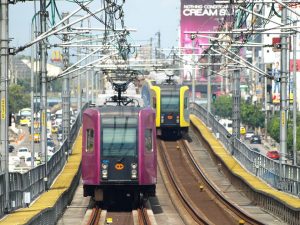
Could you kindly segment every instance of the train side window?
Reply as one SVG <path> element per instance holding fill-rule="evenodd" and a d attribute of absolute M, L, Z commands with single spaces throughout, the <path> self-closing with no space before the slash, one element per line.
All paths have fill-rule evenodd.
<path fill-rule="evenodd" d="M 153 108 L 157 109 L 156 108 L 156 98 L 153 98 Z"/>
<path fill-rule="evenodd" d="M 184 99 L 184 108 L 186 109 L 188 106 L 188 98 L 186 96 Z"/>
<path fill-rule="evenodd" d="M 150 153 L 153 152 L 153 147 L 152 138 L 153 140 L 152 133 L 152 129 L 146 129 L 145 132 L 145 146 L 146 152 Z"/>
<path fill-rule="evenodd" d="M 92 152 L 94 149 L 94 130 L 92 129 L 87 129 L 86 132 L 86 138 L 87 136 L 86 145 L 86 152 Z"/>

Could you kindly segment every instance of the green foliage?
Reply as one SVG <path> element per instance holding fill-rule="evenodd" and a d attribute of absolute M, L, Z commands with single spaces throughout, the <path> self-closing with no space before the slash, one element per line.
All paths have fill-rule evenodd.
<path fill-rule="evenodd" d="M 62 79 L 57 79 L 55 80 L 51 82 L 50 82 L 49 86 L 51 86 L 51 89 L 48 87 L 48 91 L 49 89 L 52 90 L 52 92 L 61 92 L 62 90 Z"/>
<path fill-rule="evenodd" d="M 280 141 L 280 118 L 279 114 L 275 114 L 268 123 L 268 134 L 275 140 L 279 143 Z M 290 120 L 288 121 L 287 134 L 287 151 L 289 155 L 293 150 L 293 129 L 292 120 Z M 298 137 L 297 139 L 297 144 L 296 142 L 297 150 L 299 150 L 300 148 L 300 140 Z M 297 126 L 297 133 L 299 137 L 300 127 L 300 126 Z M 297 121 L 299 117 L 299 115 L 298 114 L 297 117 Z"/>
<path fill-rule="evenodd" d="M 280 119 L 278 115 L 276 117 L 276 115 L 272 117 L 270 121 L 268 121 L 268 125 L 267 130 L 269 135 L 277 142 L 281 141 L 279 140 L 280 136 L 280 128 L 279 130 Z"/>
<path fill-rule="evenodd" d="M 214 114 L 219 116 L 223 118 L 231 118 L 232 114 L 232 98 L 231 96 L 227 96 L 223 95 L 224 96 L 219 96 L 216 100 L 212 105 L 212 109 Z"/>
<path fill-rule="evenodd" d="M 31 88 L 31 80 L 30 78 L 27 78 L 23 79 L 18 79 L 17 82 L 18 85 L 23 87 L 25 89 L 23 90 L 29 93 Z"/>
<path fill-rule="evenodd" d="M 241 122 L 251 127 L 264 127 L 264 115 L 261 111 L 261 105 L 257 105 L 248 104 L 244 101 L 242 101 L 241 104 Z M 217 100 L 213 103 L 213 110 L 214 114 L 219 116 L 223 118 L 232 118 L 232 97 L 230 96 L 221 96 L 215 99 Z"/>
<path fill-rule="evenodd" d="M 256 105 L 248 104 L 243 100 L 241 103 L 241 122 L 251 127 L 264 127 L 264 113 L 262 112 L 261 111 L 262 106 L 260 104 Z"/>
<path fill-rule="evenodd" d="M 21 109 L 26 107 L 30 107 L 30 96 L 29 92 L 27 95 L 25 92 L 26 89 L 19 85 L 13 84 L 9 86 L 9 93 L 8 98 L 9 112 L 16 113 Z"/>
<path fill-rule="evenodd" d="M 263 106 L 259 104 L 255 105 L 250 104 L 243 100 L 242 99 L 241 106 L 241 119 L 242 123 L 248 126 L 253 127 L 264 127 L 264 121 L 265 117 L 264 112 L 261 111 L 262 107 Z M 223 118 L 232 118 L 232 96 L 221 96 L 216 98 L 216 100 L 212 105 L 212 112 L 216 115 Z M 268 121 L 268 125 L 267 129 L 268 133 L 276 142 L 280 143 L 280 117 L 278 113 L 277 113 Z M 293 141 L 292 128 L 292 121 L 289 119 L 288 126 L 287 143 L 288 153 L 292 152 Z M 300 150 L 300 138 L 297 138 L 297 150 Z M 300 126 L 297 126 L 297 133 L 299 137 L 300 131 Z M 297 121 L 300 121 L 300 114 L 297 114 Z"/>

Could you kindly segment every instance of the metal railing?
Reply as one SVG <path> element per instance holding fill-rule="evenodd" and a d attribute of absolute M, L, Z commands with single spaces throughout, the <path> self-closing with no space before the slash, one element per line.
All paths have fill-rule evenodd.
<path fill-rule="evenodd" d="M 230 135 L 230 133 L 226 130 L 224 126 L 219 123 L 215 118 L 213 114 L 208 114 L 205 108 L 195 103 L 191 103 L 191 112 L 197 116 L 205 123 L 207 127 L 210 127 L 213 133 L 215 133 L 218 138 L 229 152 L 250 172 L 256 176 L 260 177 L 262 179 L 273 187 L 277 189 L 299 197 L 300 195 L 300 167 L 283 163 L 280 170 L 280 163 L 252 150 L 240 140 Z"/>
<path fill-rule="evenodd" d="M 9 193 L 11 209 L 12 211 L 22 207 L 26 207 L 26 200 L 29 195 L 31 203 L 35 199 L 42 193 L 46 190 L 46 187 L 44 179 L 45 175 L 45 164 L 42 164 L 22 174 L 17 172 L 9 172 L 9 181 L 5 181 L 5 174 L 0 174 L 0 217 L 4 216 L 6 212 L 5 205 L 5 182 L 9 182 L 10 186 L 10 193 Z M 47 168 L 48 174 L 47 173 L 48 181 L 48 186 L 52 186 L 51 185 L 64 166 L 66 162 L 69 153 L 71 153 L 70 149 L 68 149 L 68 144 L 65 139 L 58 151 L 56 151 L 47 163 L 48 169 Z M 81 125 L 81 117 L 82 113 L 86 108 L 88 104 L 85 104 L 73 125 L 70 130 L 70 143 L 74 143 Z M 68 193 L 73 194 L 72 190 L 68 190 L 66 194 L 63 194 L 59 201 L 63 201 L 64 205 L 58 204 L 62 208 L 60 212 L 64 211 L 62 209 L 66 206 L 69 201 L 71 196 L 68 196 Z M 54 211 L 52 209 L 45 212 L 51 221 L 56 221 L 57 217 L 52 217 L 53 215 L 48 213 L 48 211 Z M 80 175 L 77 174 L 77 178 L 72 181 L 78 183 Z M 56 224 L 51 222 L 52 223 L 41 223 L 44 224 Z M 68 201 L 64 200 L 68 198 Z M 53 209 L 56 211 L 59 209 Z M 74 189 L 73 187 L 70 189 Z"/>

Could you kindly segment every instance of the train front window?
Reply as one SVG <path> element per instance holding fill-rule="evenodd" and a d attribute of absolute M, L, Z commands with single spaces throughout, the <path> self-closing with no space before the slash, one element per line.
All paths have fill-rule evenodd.
<path fill-rule="evenodd" d="M 179 96 L 175 95 L 171 95 L 173 96 L 162 96 L 161 99 L 161 111 L 164 112 L 171 112 L 178 111 L 179 107 Z"/>
<path fill-rule="evenodd" d="M 108 128 L 104 127 L 103 130 L 102 139 L 103 143 L 102 148 L 102 152 L 103 156 L 108 157 L 117 156 L 115 157 L 126 156 L 135 156 L 136 154 L 136 144 L 137 140 L 136 133 L 136 128 L 120 127 Z"/>

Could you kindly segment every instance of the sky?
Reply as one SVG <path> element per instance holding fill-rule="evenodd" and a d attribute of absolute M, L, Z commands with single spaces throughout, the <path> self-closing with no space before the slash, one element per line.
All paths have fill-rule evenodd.
<path fill-rule="evenodd" d="M 150 40 L 151 37 L 156 39 L 153 40 L 157 42 L 157 37 L 156 32 L 161 31 L 161 46 L 165 48 L 169 48 L 173 46 L 178 46 L 178 31 L 180 14 L 179 13 L 180 1 L 168 0 L 126 0 L 124 5 L 125 19 L 125 25 L 127 28 L 136 29 L 137 31 L 131 33 L 132 39 L 137 41 L 146 40 Z M 31 23 L 34 13 L 34 6 L 33 2 L 20 2 L 14 5 L 9 5 L 9 36 L 12 40 L 9 47 L 15 47 L 22 46 L 29 42 L 30 42 L 31 33 L 30 29 Z M 56 1 L 60 12 L 71 12 L 79 7 L 77 4 L 66 1 Z M 93 4 L 91 8 L 92 9 L 100 8 L 100 0 L 94 0 Z M 93 26 L 103 27 L 103 25 L 99 22 L 92 25 Z M 29 50 L 26 51 L 19 54 L 23 54 L 30 55 Z M 37 0 L 37 9 L 39 9 L 39 0 Z"/>

